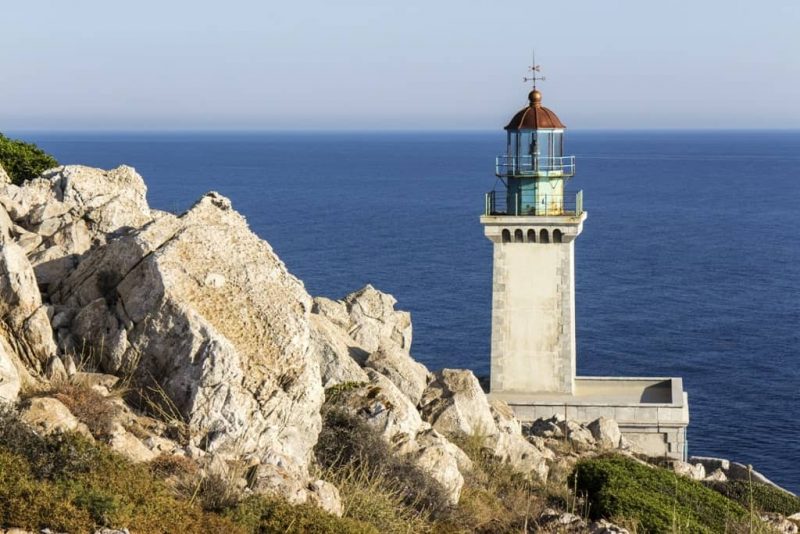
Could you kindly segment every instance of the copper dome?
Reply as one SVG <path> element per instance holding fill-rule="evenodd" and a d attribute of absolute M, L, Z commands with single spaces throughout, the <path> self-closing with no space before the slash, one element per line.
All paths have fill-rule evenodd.
<path fill-rule="evenodd" d="M 535 89 L 529 93 L 529 105 L 518 112 L 505 127 L 506 130 L 535 129 L 562 129 L 567 127 L 559 120 L 555 113 L 541 105 L 542 94 Z"/>

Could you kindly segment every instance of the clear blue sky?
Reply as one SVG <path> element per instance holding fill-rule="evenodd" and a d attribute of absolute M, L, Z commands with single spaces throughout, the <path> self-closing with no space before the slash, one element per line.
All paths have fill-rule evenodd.
<path fill-rule="evenodd" d="M 571 128 L 800 128 L 800 0 L 701 0 L 687 1 L 599 0 L 583 1 L 373 0 L 193 1 L 3 0 L 0 6 L 0 130 L 46 129 L 498 129 L 526 100 L 527 88 L 521 81 L 534 46 L 548 80 L 541 85 L 545 105 L 554 109 Z"/>

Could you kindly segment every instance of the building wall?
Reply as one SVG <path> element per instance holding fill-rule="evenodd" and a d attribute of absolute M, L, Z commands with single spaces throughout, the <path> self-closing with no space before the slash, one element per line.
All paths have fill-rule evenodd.
<path fill-rule="evenodd" d="M 524 393 L 545 392 L 572 393 L 574 388 L 575 363 L 574 272 L 573 240 L 564 243 L 494 242 L 491 383 L 492 392 L 515 392 Z"/>

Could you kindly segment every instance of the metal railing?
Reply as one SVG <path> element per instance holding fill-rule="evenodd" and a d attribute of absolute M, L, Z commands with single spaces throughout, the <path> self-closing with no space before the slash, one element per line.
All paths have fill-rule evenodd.
<path fill-rule="evenodd" d="M 554 157 L 524 156 L 514 156 L 506 154 L 496 157 L 496 175 L 500 177 L 529 176 L 557 176 L 570 177 L 575 175 L 575 156 Z"/>
<path fill-rule="evenodd" d="M 568 192 L 563 195 L 553 195 L 529 193 L 525 192 L 508 194 L 506 190 L 493 190 L 485 194 L 485 215 L 502 216 L 575 216 L 583 214 L 583 191 Z"/>

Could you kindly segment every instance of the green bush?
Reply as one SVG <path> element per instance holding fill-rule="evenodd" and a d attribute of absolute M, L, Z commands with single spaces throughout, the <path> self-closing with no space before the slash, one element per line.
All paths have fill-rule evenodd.
<path fill-rule="evenodd" d="M 0 133 L 0 164 L 6 171 L 14 184 L 18 184 L 37 177 L 44 171 L 59 165 L 57 161 L 34 144 L 8 138 Z"/>
<path fill-rule="evenodd" d="M 243 501 L 224 514 L 248 532 L 256 533 L 315 534 L 377 534 L 379 531 L 370 525 L 348 518 L 340 518 L 330 514 L 312 504 L 292 505 L 280 499 L 261 496 L 254 496 Z"/>
<path fill-rule="evenodd" d="M 592 518 L 623 519 L 637 523 L 641 527 L 640 532 L 676 532 L 709 533 L 730 531 L 732 525 L 739 524 L 748 517 L 747 511 L 738 504 L 709 489 L 699 482 L 683 477 L 665 469 L 645 466 L 629 458 L 613 455 L 580 461 L 576 467 L 578 493 L 585 493 L 590 503 L 589 514 Z"/>
<path fill-rule="evenodd" d="M 773 512 L 788 516 L 800 512 L 800 497 L 794 496 L 769 485 L 753 482 L 752 487 L 752 501 L 755 509 L 762 512 Z M 707 482 L 708 487 L 737 502 L 746 508 L 750 509 L 751 497 L 751 485 L 745 481 L 730 481 L 726 482 Z"/>

